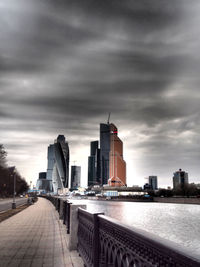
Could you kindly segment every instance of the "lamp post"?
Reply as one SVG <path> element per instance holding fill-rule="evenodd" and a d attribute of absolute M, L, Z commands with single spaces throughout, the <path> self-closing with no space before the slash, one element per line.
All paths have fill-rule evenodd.
<path fill-rule="evenodd" d="M 14 185 L 13 196 L 12 209 L 16 209 L 16 202 L 15 197 L 16 191 L 15 193 L 16 189 L 16 173 L 15 168 L 14 166 L 13 173 Z"/>

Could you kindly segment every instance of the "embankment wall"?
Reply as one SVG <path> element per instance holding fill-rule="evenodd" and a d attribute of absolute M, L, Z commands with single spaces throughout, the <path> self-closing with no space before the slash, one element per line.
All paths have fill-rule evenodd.
<path fill-rule="evenodd" d="M 200 204 L 200 198 L 175 198 L 171 197 L 165 198 L 158 197 L 154 197 L 153 200 L 154 202 L 169 203 L 185 204 Z"/>

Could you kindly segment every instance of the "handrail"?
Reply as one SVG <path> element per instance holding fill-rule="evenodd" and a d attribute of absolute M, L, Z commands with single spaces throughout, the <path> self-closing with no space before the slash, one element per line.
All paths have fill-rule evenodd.
<path fill-rule="evenodd" d="M 78 208 L 78 222 L 79 220 L 78 229 L 78 251 L 86 265 L 86 266 L 90 266 L 97 267 L 99 266 L 99 243 L 100 245 L 99 238 L 98 215 L 104 214 L 102 213 L 91 213 L 81 208 Z"/>
<path fill-rule="evenodd" d="M 146 266 L 164 266 L 195 267 L 200 266 L 200 261 L 187 253 L 189 252 L 175 243 L 161 238 L 142 230 L 136 229 L 138 228 L 128 226 L 114 219 L 104 215 L 97 214 L 93 214 L 83 209 L 79 208 L 78 213 L 79 226 L 78 231 L 78 250 L 84 262 L 87 267 L 98 267 L 96 266 L 105 267 L 113 267 Z M 98 242 L 98 251 L 94 252 L 94 244 Z M 96 263 L 92 260 L 95 258 L 99 260 Z M 96 226 L 96 230 L 94 230 Z"/>

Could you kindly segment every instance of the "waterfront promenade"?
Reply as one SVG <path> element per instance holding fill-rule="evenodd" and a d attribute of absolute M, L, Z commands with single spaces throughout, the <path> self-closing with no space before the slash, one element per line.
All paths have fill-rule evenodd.
<path fill-rule="evenodd" d="M 82 267 L 83 265 L 82 259 L 79 257 L 77 251 L 69 251 L 67 247 L 68 239 L 66 232 L 66 228 L 59 219 L 58 214 L 52 204 L 47 200 L 40 197 L 36 203 L 14 216 L 0 223 L 0 267 L 63 267 L 61 266 L 70 267 Z"/>

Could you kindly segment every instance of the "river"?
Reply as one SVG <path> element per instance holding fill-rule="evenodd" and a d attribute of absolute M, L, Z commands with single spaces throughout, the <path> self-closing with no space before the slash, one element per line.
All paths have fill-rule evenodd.
<path fill-rule="evenodd" d="M 137 202 L 122 202 L 106 201 L 84 200 L 72 200 L 73 203 L 86 204 L 87 206 L 87 210 L 91 212 L 104 212 L 106 215 L 116 219 L 125 224 L 130 225 L 149 232 L 171 241 L 175 242 L 184 247 L 191 253 L 195 256 L 200 259 L 200 205 L 178 204 L 155 203 Z"/>

